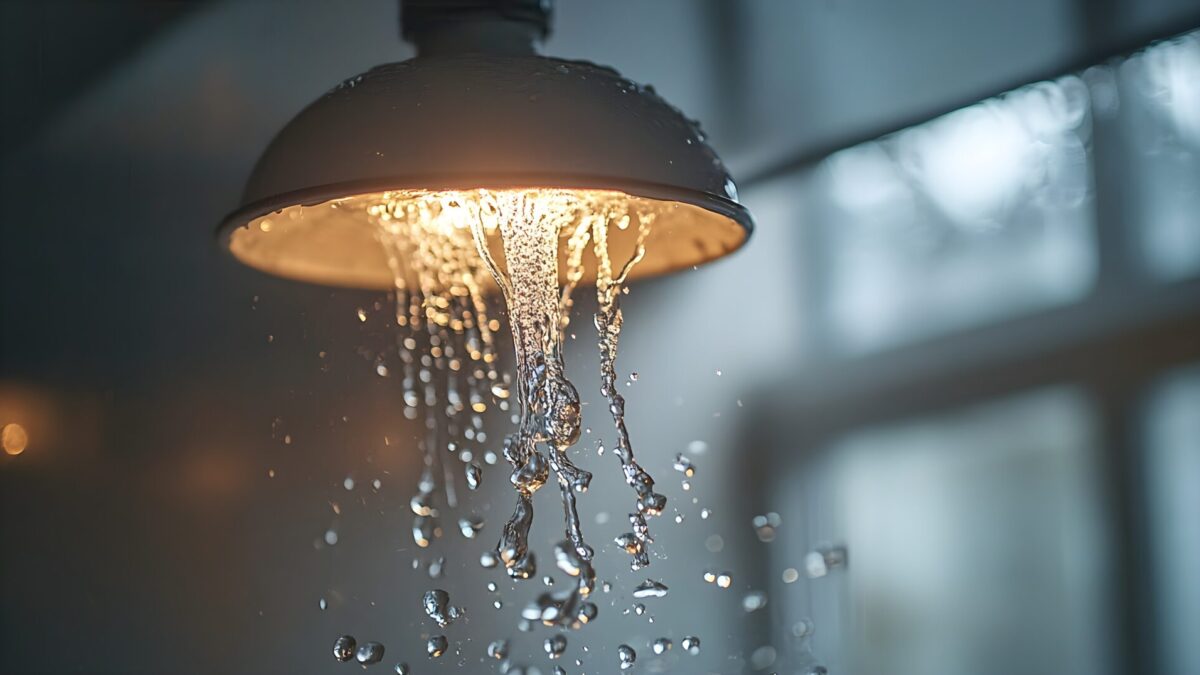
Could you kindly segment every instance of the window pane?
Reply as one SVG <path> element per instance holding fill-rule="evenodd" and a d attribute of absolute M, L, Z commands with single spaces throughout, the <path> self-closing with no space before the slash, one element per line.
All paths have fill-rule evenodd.
<path fill-rule="evenodd" d="M 817 629 L 812 646 L 833 672 L 898 675 L 1007 675 L 1018 672 L 1094 675 L 1110 672 L 1103 601 L 1105 545 L 1094 479 L 1096 438 L 1092 409 L 1085 398 L 1073 389 L 1053 389 L 854 434 L 829 447 L 821 468 L 808 467 L 804 502 L 795 512 L 810 546 L 845 544 L 848 562 L 845 572 L 812 580 L 806 605 L 785 615 L 789 621 L 811 610 Z M 799 568 L 804 550 L 777 551 Z M 796 585 L 781 590 L 796 599 Z"/>
<path fill-rule="evenodd" d="M 822 310 L 839 350 L 853 353 L 873 350 L 1079 299 L 1091 289 L 1097 269 L 1089 150 L 1091 122 L 1088 91 L 1080 78 L 1069 77 L 1035 84 L 876 141 L 842 151 L 828 158 L 819 173 L 814 219 L 821 241 Z"/>
<path fill-rule="evenodd" d="M 1164 280 L 1175 280 L 1200 273 L 1200 31 L 1181 38 L 1154 46 L 1122 63 L 1118 70 L 1119 112 L 1126 141 L 1127 170 L 1134 208 L 1132 220 L 1144 267 L 1152 276 Z"/>
<path fill-rule="evenodd" d="M 1200 673 L 1200 645 L 1195 638 L 1200 622 L 1200 529 L 1197 525 L 1197 517 L 1200 513 L 1200 366 L 1195 366 L 1168 379 L 1150 399 L 1147 417 L 1148 470 L 1147 475 L 1156 587 L 1157 630 L 1164 673 Z"/>

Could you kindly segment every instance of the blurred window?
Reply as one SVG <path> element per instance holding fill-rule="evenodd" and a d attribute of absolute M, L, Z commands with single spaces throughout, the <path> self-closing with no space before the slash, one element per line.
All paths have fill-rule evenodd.
<path fill-rule="evenodd" d="M 1088 293 L 1095 281 L 1097 265 L 1089 144 L 1091 127 L 1089 95 L 1083 80 L 1072 76 L 1023 88 L 873 142 L 847 149 L 828 158 L 818 172 L 814 223 L 819 229 L 820 272 L 825 293 L 817 309 L 830 327 L 838 352 L 855 353 L 870 351 L 1080 299 Z"/>
<path fill-rule="evenodd" d="M 1200 673 L 1200 643 L 1195 639 L 1200 622 L 1200 529 L 1196 522 L 1200 512 L 1200 364 L 1168 376 L 1149 399 L 1146 422 L 1147 490 L 1156 584 L 1156 624 L 1164 673 Z"/>
<path fill-rule="evenodd" d="M 1131 214 L 1142 266 L 1154 279 L 1173 281 L 1200 273 L 1200 31 L 1156 45 L 1124 61 L 1117 70 L 1118 103 L 1128 165 L 1121 173 L 1128 178 L 1133 209 Z"/>
<path fill-rule="evenodd" d="M 1103 561 L 1105 553 L 1095 481 L 1097 440 L 1093 409 L 1077 389 L 1051 389 L 948 412 L 900 424 L 856 432 L 832 444 L 824 480 L 837 522 L 832 529 L 850 552 L 853 573 L 840 576 L 849 627 L 837 653 L 851 657 L 843 672 L 927 675 L 1006 675 L 1015 672 L 1097 675 L 1107 672 Z"/>

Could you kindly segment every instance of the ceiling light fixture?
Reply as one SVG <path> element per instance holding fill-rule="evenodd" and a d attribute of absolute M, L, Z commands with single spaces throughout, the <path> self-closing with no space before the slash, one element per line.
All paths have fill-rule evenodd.
<path fill-rule="evenodd" d="M 634 277 L 672 272 L 724 256 L 742 246 L 753 227 L 749 211 L 738 203 L 734 183 L 697 125 L 647 87 L 633 83 L 606 66 L 537 55 L 534 44 L 548 33 L 550 6 L 545 0 L 402 0 L 403 35 L 417 47 L 418 57 L 377 67 L 343 82 L 298 114 L 272 141 L 248 178 L 241 205 L 219 228 L 220 242 L 242 263 L 277 276 L 338 286 L 390 289 L 395 281 L 368 207 L 410 195 L 512 190 L 580 193 L 583 203 L 601 203 L 627 214 L 653 209 L 656 222 Z M 632 251 L 637 228 L 614 229 L 609 246 Z"/>

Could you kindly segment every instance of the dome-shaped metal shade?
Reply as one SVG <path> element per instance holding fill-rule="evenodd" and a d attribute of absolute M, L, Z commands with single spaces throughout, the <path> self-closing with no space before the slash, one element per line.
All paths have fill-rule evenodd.
<path fill-rule="evenodd" d="M 372 226 L 357 209 L 335 208 L 343 200 L 368 199 L 387 190 L 446 190 L 544 188 L 611 192 L 655 203 L 656 219 L 635 277 L 659 274 L 695 265 L 727 254 L 742 245 L 752 229 L 748 211 L 738 203 L 733 181 L 695 124 L 649 89 L 635 85 L 608 67 L 531 55 L 456 54 L 421 57 L 375 68 L 338 86 L 304 110 L 280 132 L 260 159 L 247 184 L 242 205 L 221 227 L 221 240 L 240 261 L 273 274 L 327 284 L 388 289 L 394 281 Z M 610 245 L 632 248 L 631 235 L 615 231 Z"/>

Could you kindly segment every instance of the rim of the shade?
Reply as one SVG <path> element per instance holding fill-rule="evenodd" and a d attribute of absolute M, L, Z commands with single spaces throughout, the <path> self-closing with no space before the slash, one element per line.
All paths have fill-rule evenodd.
<path fill-rule="evenodd" d="M 573 175 L 512 174 L 483 180 L 459 176 L 433 176 L 429 175 L 353 180 L 293 190 L 245 204 L 228 215 L 218 227 L 216 233 L 218 242 L 226 254 L 241 262 L 233 252 L 230 243 L 233 232 L 242 227 L 247 227 L 254 219 L 294 206 L 314 206 L 333 200 L 359 195 L 398 190 L 426 190 L 431 191 L 483 189 L 492 190 L 543 189 L 563 189 L 619 191 L 633 197 L 684 203 L 724 216 L 742 228 L 746 234 L 730 254 L 744 246 L 753 233 L 754 223 L 748 209 L 736 201 L 707 192 L 674 186 L 633 180 Z M 706 264 L 714 258 L 696 264 Z"/>

